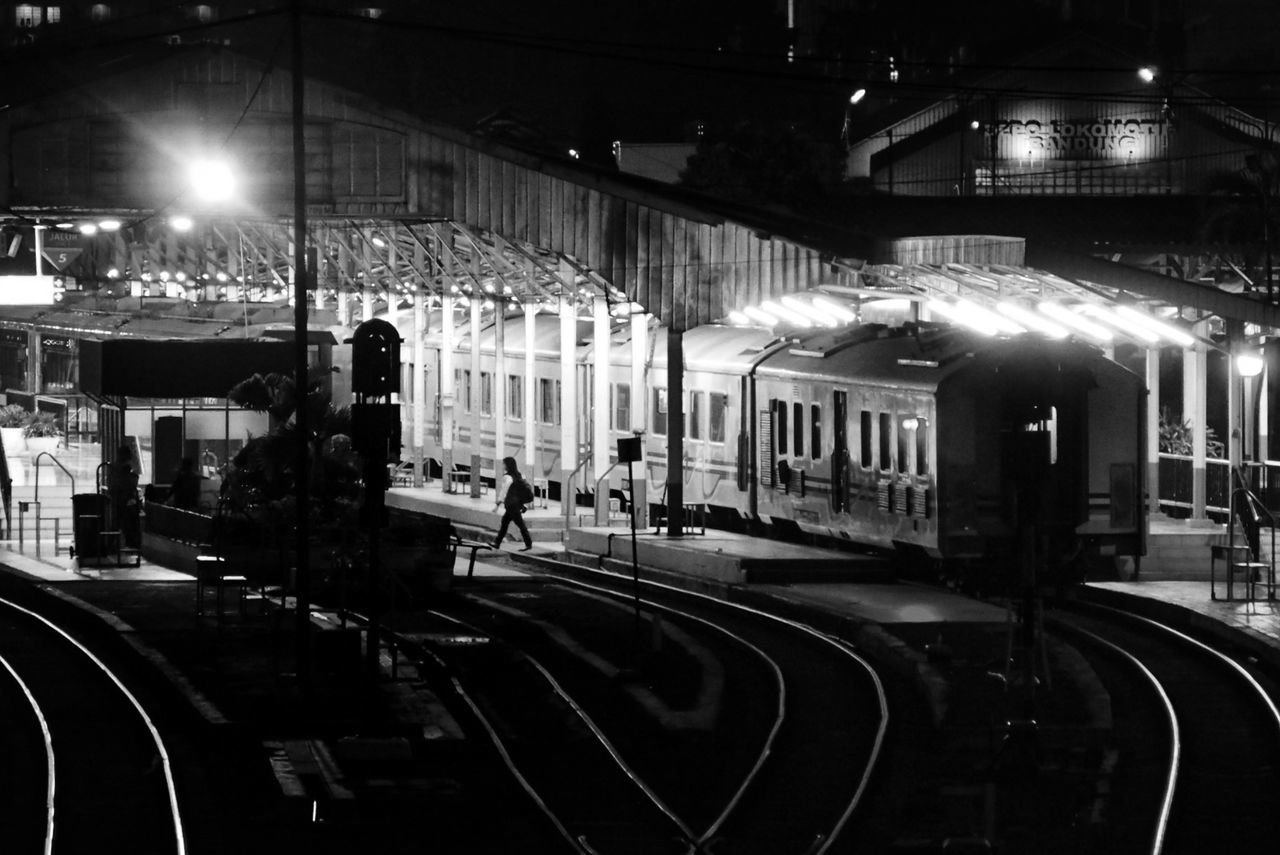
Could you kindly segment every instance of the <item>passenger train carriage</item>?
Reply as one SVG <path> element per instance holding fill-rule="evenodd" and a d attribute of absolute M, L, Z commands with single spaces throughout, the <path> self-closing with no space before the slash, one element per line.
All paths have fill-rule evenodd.
<path fill-rule="evenodd" d="M 1145 391 L 1143 380 L 1086 344 L 1031 337 L 996 339 L 948 327 L 860 325 L 779 337 L 764 329 L 708 325 L 684 333 L 684 501 L 717 511 L 719 516 L 760 522 L 874 547 L 922 553 L 939 560 L 1010 554 L 1025 521 L 1067 550 L 1085 547 L 1106 554 L 1141 555 L 1145 533 L 1143 494 Z M 630 331 L 625 324 L 610 339 L 610 401 L 606 404 L 613 438 L 643 430 L 651 501 L 660 504 L 667 475 L 666 331 L 651 328 L 646 349 L 645 390 L 632 390 Z M 560 479 L 560 418 L 577 418 L 580 443 L 590 438 L 592 350 L 589 324 L 580 325 L 576 375 L 581 408 L 574 415 L 559 412 L 559 318 L 539 315 L 535 335 L 535 478 Z M 471 401 L 466 390 L 470 369 L 469 338 L 462 329 L 454 362 L 458 385 L 454 460 L 466 462 L 471 454 L 471 406 L 492 412 L 484 397 L 507 393 L 507 454 L 523 459 L 522 403 L 524 323 L 512 318 L 505 329 L 506 379 L 492 383 L 493 327 L 481 331 L 481 401 Z M 441 460 L 438 407 L 428 425 L 428 456 Z M 493 458 L 492 418 L 481 431 L 482 456 Z M 636 395 L 647 396 L 647 424 L 634 420 Z M 439 368 L 439 339 L 429 340 L 431 374 Z M 615 469 L 612 487 L 619 490 L 621 470 Z"/>

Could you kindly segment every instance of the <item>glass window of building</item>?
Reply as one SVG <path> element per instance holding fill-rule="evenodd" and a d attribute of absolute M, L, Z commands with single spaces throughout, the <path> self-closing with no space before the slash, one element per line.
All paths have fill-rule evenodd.
<path fill-rule="evenodd" d="M 103 3 L 93 4 L 90 10 L 90 17 L 91 21 L 99 23 L 108 21 L 112 18 L 111 7 Z"/>
<path fill-rule="evenodd" d="M 20 4 L 15 7 L 14 12 L 14 17 L 15 25 L 19 28 L 33 28 L 41 25 L 43 21 L 43 12 L 42 7 L 36 5 L 24 4 Z"/>

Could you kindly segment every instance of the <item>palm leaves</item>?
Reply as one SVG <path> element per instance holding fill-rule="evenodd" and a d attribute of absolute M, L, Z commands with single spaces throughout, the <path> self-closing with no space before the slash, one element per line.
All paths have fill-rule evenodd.
<path fill-rule="evenodd" d="M 340 525 L 353 521 L 360 494 L 360 460 L 350 444 L 350 409 L 333 407 L 323 371 L 314 368 L 308 377 L 306 437 L 300 440 L 296 423 L 297 398 L 294 378 L 280 374 L 254 375 L 238 384 L 228 394 L 229 400 L 243 408 L 269 414 L 271 427 L 265 435 L 252 438 L 233 459 L 225 488 L 234 503 L 269 522 L 290 523 L 295 517 L 299 442 L 306 441 L 307 473 L 311 520 L 316 527 Z"/>

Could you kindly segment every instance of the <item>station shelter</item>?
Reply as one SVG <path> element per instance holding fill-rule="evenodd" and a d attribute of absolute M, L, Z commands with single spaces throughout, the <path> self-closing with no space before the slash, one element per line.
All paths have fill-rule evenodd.
<path fill-rule="evenodd" d="M 966 322 L 962 302 L 1001 317 L 999 303 L 1062 302 L 1086 325 L 1088 312 L 1130 308 L 1178 337 L 1151 339 L 1120 328 L 1112 336 L 1117 358 L 1143 347 L 1141 370 L 1157 377 L 1157 341 L 1189 353 L 1188 396 L 1203 395 L 1206 371 L 1194 368 L 1222 347 L 1214 324 L 1233 323 L 1230 351 L 1255 329 L 1275 329 L 1271 306 L 1146 270 L 1160 288 L 1133 288 L 1113 268 L 1074 276 L 1041 268 L 1027 239 L 1002 232 L 876 238 L 875 228 L 835 227 L 717 203 L 670 188 L 528 153 L 376 105 L 336 86 L 307 79 L 299 111 L 292 108 L 292 76 L 221 48 L 179 46 L 76 90 L 52 92 L 0 115 L 0 183 L 15 293 L 49 295 L 47 303 L 19 307 L 0 295 L 0 335 L 67 333 L 77 351 L 82 388 L 87 341 L 174 337 L 174 327 L 214 340 L 252 338 L 283 329 L 333 335 L 334 401 L 350 397 L 342 345 L 356 324 L 378 316 L 393 321 L 402 339 L 404 476 L 415 486 L 438 472 L 442 491 L 457 488 L 452 472 L 491 473 L 504 455 L 534 462 L 537 396 L 529 347 L 522 365 L 510 365 L 503 345 L 554 319 L 560 374 L 555 404 L 562 414 L 556 471 L 541 473 L 566 496 L 593 492 L 597 520 L 608 513 L 601 485 L 616 461 L 616 432 L 609 423 L 608 347 L 594 347 L 588 365 L 577 365 L 576 349 L 583 339 L 599 343 L 624 328 L 633 351 L 630 390 L 648 389 L 655 379 L 645 373 L 659 326 L 667 353 L 668 472 L 683 472 L 682 334 L 705 323 L 763 324 L 783 333 L 817 296 L 837 303 L 854 318 Z M 214 160 L 226 163 L 228 194 L 199 198 L 185 180 L 192 167 Z M 305 211 L 299 218 L 291 175 L 296 153 L 290 131 L 302 113 Z M 683 479 L 670 476 L 658 494 L 671 509 L 669 532 L 680 534 Z M 517 398 L 483 387 L 484 376 L 519 377 L 519 420 L 511 418 Z M 631 395 L 632 425 L 648 424 L 649 395 Z M 463 430 L 483 439 L 458 460 L 454 442 Z M 799 315 L 768 312 L 785 298 L 800 302 Z M 645 507 L 643 467 L 632 476 L 639 508 Z M 438 341 L 438 363 L 430 364 L 427 341 Z M 1093 259 L 1076 252 L 1065 260 L 1087 266 Z M 467 489 L 480 490 L 481 477 L 468 477 Z M 490 408 L 463 405 L 489 396 Z"/>

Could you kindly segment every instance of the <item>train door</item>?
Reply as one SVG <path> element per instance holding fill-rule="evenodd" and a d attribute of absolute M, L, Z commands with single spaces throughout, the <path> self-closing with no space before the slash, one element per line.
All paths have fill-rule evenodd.
<path fill-rule="evenodd" d="M 847 392 L 836 390 L 834 394 L 833 407 L 833 442 L 831 458 L 831 509 L 838 513 L 846 510 L 848 487 L 847 418 Z"/>

